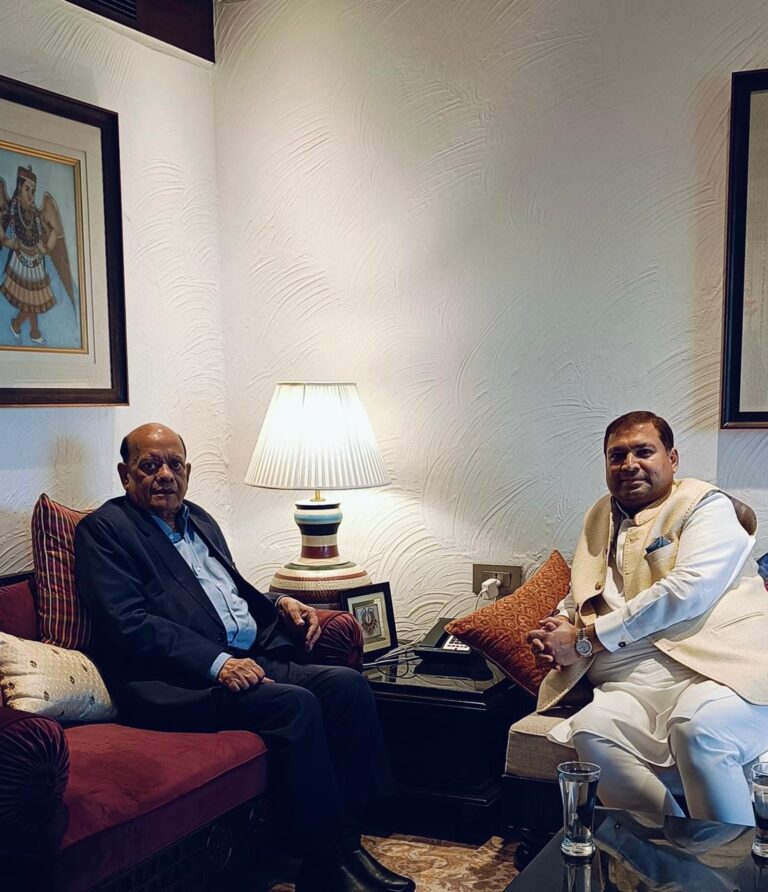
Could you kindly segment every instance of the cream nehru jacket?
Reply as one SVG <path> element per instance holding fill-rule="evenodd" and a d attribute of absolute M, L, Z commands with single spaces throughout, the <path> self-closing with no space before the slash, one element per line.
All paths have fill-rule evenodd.
<path fill-rule="evenodd" d="M 649 637 L 655 646 L 695 672 L 726 685 L 746 700 L 756 704 L 768 704 L 768 596 L 761 577 L 753 573 L 739 577 L 711 608 L 695 618 L 678 623 Z M 627 531 L 623 559 L 624 596 L 628 601 L 666 576 L 675 566 L 680 534 L 690 514 L 705 495 L 718 488 L 711 484 L 690 478 L 675 481 L 668 497 L 636 514 L 634 527 Z M 571 587 L 577 610 L 576 623 L 583 626 L 594 624 L 608 569 L 609 548 L 615 534 L 611 497 L 607 494 L 587 512 L 573 561 Z M 539 691 L 537 710 L 542 712 L 560 702 L 585 674 L 591 663 L 591 659 L 581 659 L 564 671 L 548 673 Z M 645 548 L 662 535 L 670 544 L 647 554 Z"/>

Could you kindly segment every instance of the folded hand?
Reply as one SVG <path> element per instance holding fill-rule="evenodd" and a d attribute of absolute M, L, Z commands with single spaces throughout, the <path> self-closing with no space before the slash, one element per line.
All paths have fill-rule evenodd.
<path fill-rule="evenodd" d="M 540 620 L 540 627 L 529 632 L 526 639 L 535 658 L 537 665 L 552 669 L 559 670 L 578 661 L 578 656 L 575 650 L 575 643 L 577 635 L 577 629 L 565 616 L 551 616 Z"/>
<path fill-rule="evenodd" d="M 250 658 L 238 658 L 232 657 L 224 663 L 217 677 L 218 682 L 234 692 L 240 691 L 266 683 L 274 681 L 266 676 L 263 668 Z"/>
<path fill-rule="evenodd" d="M 282 619 L 287 623 L 290 628 L 303 630 L 306 650 L 310 651 L 320 636 L 321 630 L 317 610 L 289 596 L 285 596 L 280 599 L 277 606 L 278 611 Z"/>

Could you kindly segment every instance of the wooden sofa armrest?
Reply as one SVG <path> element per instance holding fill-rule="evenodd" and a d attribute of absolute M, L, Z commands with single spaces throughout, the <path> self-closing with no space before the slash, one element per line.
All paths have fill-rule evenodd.
<path fill-rule="evenodd" d="M 67 826 L 68 813 L 63 798 L 69 775 L 69 749 L 63 729 L 56 720 L 35 714 L 0 706 L 0 863 L 7 858 L 28 858 L 45 857 L 58 848 Z"/>

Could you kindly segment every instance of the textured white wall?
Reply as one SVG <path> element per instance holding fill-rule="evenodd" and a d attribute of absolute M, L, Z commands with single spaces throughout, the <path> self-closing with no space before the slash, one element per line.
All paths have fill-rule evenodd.
<path fill-rule="evenodd" d="M 0 0 L 0 74 L 119 112 L 120 126 L 130 393 L 129 408 L 0 409 L 0 573 L 31 567 L 29 521 L 33 503 L 41 491 L 74 506 L 94 505 L 121 491 L 115 470 L 118 443 L 126 431 L 147 420 L 161 420 L 177 427 L 185 436 L 196 467 L 190 493 L 227 523 L 229 506 L 224 448 L 228 432 L 223 381 L 211 68 L 151 41 L 140 42 L 132 33 L 59 0 Z"/>
<path fill-rule="evenodd" d="M 646 405 L 668 416 L 678 433 L 683 473 L 714 480 L 754 504 L 763 525 L 757 553 L 768 550 L 767 436 L 761 432 L 717 431 L 730 71 L 768 66 L 766 3 L 755 0 L 463 0 L 256 0 L 218 4 L 219 65 L 213 69 L 56 0 L 0 0 L 0 73 L 120 112 L 131 406 L 123 409 L 0 409 L 0 573 L 29 566 L 28 515 L 40 490 L 73 505 L 93 504 L 119 491 L 114 468 L 118 440 L 131 426 L 155 417 L 177 427 L 186 437 L 195 469 L 190 494 L 232 528 L 239 563 L 261 585 L 298 550 L 289 494 L 249 489 L 241 481 L 274 384 L 277 380 L 357 380 L 395 482 L 389 489 L 343 495 L 342 547 L 393 586 L 401 631 L 426 627 L 440 613 L 470 609 L 470 562 L 492 560 L 535 565 L 553 546 L 571 554 L 583 509 L 602 489 L 599 443 L 605 422 L 620 412 Z"/>
<path fill-rule="evenodd" d="M 764 0 L 264 0 L 219 1 L 215 103 L 221 210 L 223 316 L 230 420 L 233 523 L 241 565 L 261 584 L 298 549 L 289 494 L 248 489 L 241 483 L 274 383 L 281 380 L 357 380 L 394 479 L 390 489 L 345 495 L 341 545 L 378 578 L 392 581 L 400 629 L 424 628 L 440 613 L 470 609 L 471 561 L 538 562 L 553 546 L 571 554 L 584 508 L 603 490 L 600 445 L 604 424 L 623 411 L 647 407 L 667 416 L 678 434 L 683 474 L 714 480 L 752 502 L 763 524 L 758 553 L 768 549 L 767 434 L 717 430 L 730 72 L 768 65 L 768 19 Z"/>

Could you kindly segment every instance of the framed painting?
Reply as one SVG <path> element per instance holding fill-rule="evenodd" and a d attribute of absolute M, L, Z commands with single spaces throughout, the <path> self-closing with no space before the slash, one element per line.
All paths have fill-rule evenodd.
<path fill-rule="evenodd" d="M 380 583 L 339 591 L 342 607 L 353 615 L 360 625 L 363 633 L 363 657 L 365 664 L 397 647 L 397 639 L 390 586 L 389 583 Z"/>
<path fill-rule="evenodd" d="M 123 404 L 128 403 L 118 121 L 115 113 L 0 76 L 0 406 Z"/>
<path fill-rule="evenodd" d="M 726 257 L 721 428 L 768 428 L 768 69 L 733 73 L 732 79 Z"/>

